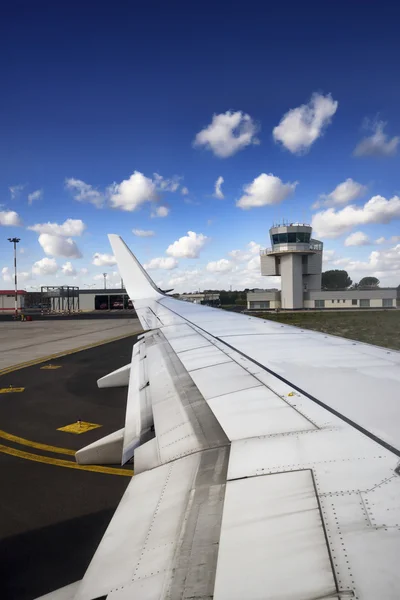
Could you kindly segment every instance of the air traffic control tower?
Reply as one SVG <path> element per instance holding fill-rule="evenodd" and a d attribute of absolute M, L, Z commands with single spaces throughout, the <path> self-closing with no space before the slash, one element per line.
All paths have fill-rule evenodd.
<path fill-rule="evenodd" d="M 312 228 L 308 224 L 293 223 L 273 226 L 270 230 L 271 248 L 261 251 L 261 274 L 267 276 L 281 276 L 281 309 L 301 309 L 304 305 L 303 297 L 305 292 L 312 290 L 321 290 L 322 259 L 323 243 L 311 238 Z"/>

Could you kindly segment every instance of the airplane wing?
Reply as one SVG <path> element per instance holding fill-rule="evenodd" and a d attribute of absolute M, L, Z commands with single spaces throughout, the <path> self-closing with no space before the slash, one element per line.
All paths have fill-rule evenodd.
<path fill-rule="evenodd" d="M 400 451 L 400 352 L 182 301 L 166 296 L 159 290 L 118 235 L 109 237 L 123 280 L 145 331 L 133 348 L 132 363 L 100 380 L 99 385 L 129 385 L 125 429 L 77 454 L 82 462 L 123 455 L 123 463 L 134 456 L 134 475 L 82 581 L 74 592 L 75 600 L 179 599 L 258 600 L 398 599 L 400 595 L 400 483 L 398 471 Z"/>

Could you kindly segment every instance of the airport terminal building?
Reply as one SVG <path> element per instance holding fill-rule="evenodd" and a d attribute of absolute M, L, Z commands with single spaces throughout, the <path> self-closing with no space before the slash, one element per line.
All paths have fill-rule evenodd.
<path fill-rule="evenodd" d="M 323 249 L 323 242 L 312 238 L 312 227 L 306 224 L 294 223 L 293 224 L 273 226 L 270 230 L 271 247 L 261 251 L 260 256 L 261 274 L 267 276 L 276 276 L 281 278 L 281 291 L 271 290 L 256 290 L 247 294 L 247 310 L 277 310 L 325 309 L 396 308 L 398 292 L 396 288 L 385 288 L 354 290 L 321 290 Z"/>

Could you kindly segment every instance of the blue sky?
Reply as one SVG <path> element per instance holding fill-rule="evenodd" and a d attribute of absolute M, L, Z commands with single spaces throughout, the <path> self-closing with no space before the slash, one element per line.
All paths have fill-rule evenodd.
<path fill-rule="evenodd" d="M 109 273 L 110 284 L 119 281 L 105 234 L 120 233 L 160 285 L 186 291 L 208 287 L 275 287 L 280 280 L 259 277 L 258 249 L 269 245 L 268 230 L 272 223 L 281 220 L 313 222 L 315 236 L 325 241 L 326 268 L 346 268 L 354 280 L 375 273 L 386 286 L 400 284 L 400 192 L 399 175 L 400 97 L 398 20 L 400 9 L 392 2 L 340 2 L 322 7 L 321 3 L 202 2 L 136 3 L 70 2 L 66 4 L 14 2 L 4 9 L 0 30 L 2 89 L 0 97 L 0 250 L 1 288 L 12 287 L 12 248 L 6 238 L 19 235 L 23 252 L 18 255 L 21 286 L 30 289 L 45 284 L 92 285 L 104 270 Z M 132 230 L 155 232 L 151 237 L 136 236 Z M 221 193 L 215 193 L 215 183 L 222 177 Z"/>

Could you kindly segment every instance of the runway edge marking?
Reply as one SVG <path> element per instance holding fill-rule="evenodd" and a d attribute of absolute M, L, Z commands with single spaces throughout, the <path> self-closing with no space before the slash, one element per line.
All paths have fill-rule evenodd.
<path fill-rule="evenodd" d="M 0 370 L 0 376 L 10 373 L 17 370 L 43 363 L 44 362 L 79 352 L 99 346 L 116 341 L 137 335 L 141 334 L 143 330 L 139 330 L 139 331 L 122 335 L 86 345 L 79 347 L 75 349 L 64 351 L 43 357 L 40 357 L 36 359 L 8 367 Z"/>

